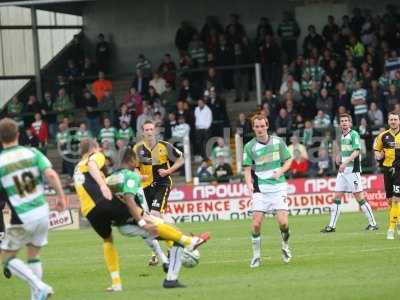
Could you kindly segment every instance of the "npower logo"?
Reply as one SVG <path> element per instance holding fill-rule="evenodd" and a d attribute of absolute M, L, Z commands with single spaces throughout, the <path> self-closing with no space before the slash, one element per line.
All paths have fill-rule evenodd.
<path fill-rule="evenodd" d="M 196 186 L 193 190 L 193 199 L 203 199 L 224 198 L 235 198 L 249 195 L 247 187 L 245 184 L 224 184 L 222 185 L 218 185 Z"/>
<path fill-rule="evenodd" d="M 334 191 L 336 183 L 336 178 L 323 178 L 319 179 L 309 179 L 304 181 L 304 192 L 307 193 L 314 193 L 328 191 Z M 379 179 L 377 175 L 370 175 L 368 176 L 363 176 L 361 180 L 364 189 L 370 189 L 374 187 L 374 183 Z"/>

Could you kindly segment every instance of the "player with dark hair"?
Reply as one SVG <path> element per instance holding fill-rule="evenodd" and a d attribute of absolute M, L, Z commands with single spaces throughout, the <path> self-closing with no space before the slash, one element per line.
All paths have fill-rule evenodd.
<path fill-rule="evenodd" d="M 138 166 L 140 173 L 143 177 L 142 185 L 148 206 L 151 214 L 157 217 L 162 217 L 167 204 L 168 199 L 172 186 L 172 180 L 170 175 L 181 167 L 184 163 L 183 155 L 181 151 L 176 148 L 168 142 L 156 139 L 157 134 L 154 123 L 150 120 L 146 120 L 142 126 L 143 136 L 143 140 L 137 143 L 133 149 L 136 155 L 138 162 Z M 153 255 L 149 261 L 149 265 L 153 266 L 158 264 L 157 256 Z"/>
<path fill-rule="evenodd" d="M 322 229 L 321 232 L 326 233 L 331 233 L 336 231 L 336 224 L 340 215 L 340 208 L 341 200 L 345 193 L 352 193 L 359 204 L 361 209 L 367 217 L 369 225 L 364 229 L 373 231 L 378 229 L 371 207 L 365 197 L 363 191 L 361 176 L 361 157 L 360 152 L 361 148 L 360 143 L 360 137 L 359 133 L 352 129 L 352 117 L 348 114 L 341 114 L 339 117 L 339 123 L 342 133 L 340 140 L 340 153 L 336 158 L 336 162 L 339 166 L 339 171 L 336 178 L 335 195 L 331 210 L 331 215 L 329 224 Z"/>
<path fill-rule="evenodd" d="M 209 233 L 204 233 L 198 236 L 191 236 L 183 234 L 180 230 L 169 224 L 166 224 L 162 219 L 149 214 L 145 197 L 141 184 L 140 174 L 136 173 L 137 161 L 135 155 L 130 149 L 126 149 L 122 157 L 120 168 L 108 177 L 106 181 L 112 192 L 119 200 L 126 204 L 133 219 L 132 221 L 127 220 L 126 223 L 115 224 L 123 235 L 128 236 L 140 236 L 147 240 L 153 237 L 149 231 L 142 230 L 146 226 L 155 226 L 157 236 L 161 239 L 172 242 L 173 246 L 170 250 L 170 260 L 168 270 L 165 270 L 167 274 L 163 284 L 164 288 L 170 288 L 185 287 L 177 280 L 182 263 L 181 258 L 184 247 L 190 251 L 197 248 L 209 239 Z"/>
<path fill-rule="evenodd" d="M 387 239 L 392 240 L 394 239 L 396 224 L 398 224 L 400 217 L 400 204 L 399 200 L 400 192 L 400 115 L 396 112 L 389 112 L 388 119 L 389 129 L 378 135 L 374 144 L 375 158 L 382 163 L 381 167 L 383 172 L 386 196 L 390 209 L 389 212 L 389 227 L 387 233 Z M 400 234 L 400 228 L 398 228 L 398 234 Z"/>

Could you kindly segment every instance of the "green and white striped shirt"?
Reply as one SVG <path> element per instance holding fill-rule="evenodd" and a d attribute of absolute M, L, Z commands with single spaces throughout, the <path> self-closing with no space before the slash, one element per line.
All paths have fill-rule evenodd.
<path fill-rule="evenodd" d="M 364 89 L 356 89 L 352 94 L 351 101 L 353 105 L 354 107 L 354 114 L 357 115 L 367 114 L 368 110 L 367 102 L 366 101 L 367 95 L 367 91 Z M 362 100 L 361 104 L 353 104 L 354 103 L 352 102 L 357 100 Z"/>
<path fill-rule="evenodd" d="M 23 224 L 31 222 L 48 216 L 49 212 L 49 208 L 44 195 L 44 190 L 42 174 L 46 169 L 52 167 L 50 161 L 37 149 L 20 146 L 6 148 L 0 155 L 0 181 L 1 187 L 5 194 L 7 203 L 12 206 L 12 223 Z"/>
<path fill-rule="evenodd" d="M 356 150 L 360 150 L 361 149 L 360 144 L 360 138 L 359 133 L 354 130 L 350 130 L 346 135 L 342 133 L 341 138 L 341 143 L 340 147 L 341 151 L 341 161 L 343 162 L 348 158 L 350 157 L 352 153 Z M 344 172 L 345 173 L 352 173 L 361 172 L 361 153 L 354 161 L 348 164 Z"/>
<path fill-rule="evenodd" d="M 131 127 L 129 127 L 125 129 L 120 128 L 118 131 L 117 136 L 117 138 L 120 140 L 124 140 L 130 142 L 133 137 L 133 131 Z"/>
<path fill-rule="evenodd" d="M 145 195 L 141 186 L 141 181 L 140 176 L 137 172 L 126 169 L 120 169 L 112 174 L 106 178 L 106 182 L 109 187 L 113 193 L 118 196 L 123 196 L 127 194 L 133 195 L 137 204 L 145 211 L 149 211 L 146 200 Z"/>
<path fill-rule="evenodd" d="M 75 136 L 76 140 L 80 142 L 84 139 L 91 138 L 92 136 L 91 132 L 88 130 L 83 131 L 79 130 L 77 132 L 76 130 Z"/>
<path fill-rule="evenodd" d="M 286 180 L 284 175 L 277 179 L 273 178 L 273 174 L 282 166 L 284 162 L 291 158 L 291 156 L 287 146 L 282 139 L 276 136 L 269 136 L 267 143 L 261 143 L 254 138 L 244 146 L 243 159 L 243 166 L 247 167 L 250 166 L 254 167 L 255 174 L 254 183 L 254 191 L 263 192 L 274 192 L 283 190 L 287 188 Z"/>
<path fill-rule="evenodd" d="M 69 130 L 68 131 L 60 132 L 59 131 L 56 135 L 57 146 L 63 155 L 69 154 L 70 152 L 70 145 L 72 141 L 72 137 Z"/>
<path fill-rule="evenodd" d="M 223 156 L 228 162 L 231 160 L 231 149 L 227 146 L 219 147 L 221 146 L 217 146 L 212 149 L 211 158 L 215 161 L 219 156 Z"/>
<path fill-rule="evenodd" d="M 100 131 L 99 135 L 99 139 L 101 144 L 107 141 L 113 145 L 114 145 L 116 139 L 117 133 L 116 129 L 114 127 L 110 127 L 108 128 L 102 128 Z"/>

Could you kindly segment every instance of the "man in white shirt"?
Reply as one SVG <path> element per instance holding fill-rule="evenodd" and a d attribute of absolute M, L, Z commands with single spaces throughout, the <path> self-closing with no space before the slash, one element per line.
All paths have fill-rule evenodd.
<path fill-rule="evenodd" d="M 300 92 L 300 86 L 298 82 L 294 80 L 294 79 L 293 75 L 289 74 L 287 78 L 287 81 L 283 82 L 280 88 L 280 95 L 283 96 L 289 89 L 290 88 L 298 92 Z"/>
<path fill-rule="evenodd" d="M 203 159 L 207 159 L 206 150 L 206 144 L 209 138 L 212 121 L 212 112 L 210 108 L 206 105 L 204 99 L 198 99 L 198 105 L 195 109 L 195 119 L 196 139 L 197 145 L 196 149 L 202 157 Z"/>
<path fill-rule="evenodd" d="M 160 95 L 166 90 L 166 81 L 161 77 L 160 76 L 158 72 L 154 72 L 153 74 L 153 78 L 152 79 L 149 83 L 150 86 L 153 86 L 157 93 Z"/>
<path fill-rule="evenodd" d="M 291 144 L 288 147 L 288 149 L 292 157 L 293 157 L 294 153 L 294 150 L 299 150 L 302 158 L 308 160 L 308 155 L 307 150 L 305 146 L 299 142 L 299 138 L 297 135 L 293 135 L 290 139 Z"/>
<path fill-rule="evenodd" d="M 314 119 L 313 124 L 314 122 L 314 128 L 323 129 L 328 128 L 331 124 L 330 117 L 321 110 L 320 109 Z"/>

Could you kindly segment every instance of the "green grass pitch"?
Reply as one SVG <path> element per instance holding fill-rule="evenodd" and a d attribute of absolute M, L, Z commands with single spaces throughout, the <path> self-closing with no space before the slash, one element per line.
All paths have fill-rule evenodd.
<path fill-rule="evenodd" d="M 180 280 L 189 286 L 185 289 L 165 290 L 161 286 L 164 275 L 160 268 L 148 267 L 147 262 L 150 252 L 139 238 L 125 238 L 116 233 L 116 244 L 119 250 L 124 291 L 120 293 L 109 294 L 103 291 L 111 283 L 103 261 L 101 241 L 91 229 L 76 231 L 56 231 L 49 234 L 49 245 L 41 252 L 45 270 L 45 281 L 52 285 L 57 293 L 52 299 L 82 300 L 123 299 L 270 299 L 397 299 L 399 294 L 400 240 L 386 241 L 387 212 L 378 212 L 376 216 L 381 227 L 378 232 L 365 232 L 366 220 L 362 213 L 352 213 L 342 214 L 338 224 L 337 232 L 333 234 L 322 234 L 318 232 L 328 221 L 329 215 L 291 217 L 291 245 L 294 257 L 291 263 L 286 265 L 281 261 L 280 250 L 280 235 L 273 219 L 269 218 L 264 223 L 262 246 L 263 263 L 259 269 L 249 269 L 251 253 L 249 220 L 224 222 L 188 224 L 179 226 L 186 231 L 195 232 L 210 231 L 213 239 L 199 250 L 202 256 L 200 264 L 194 269 L 182 269 Z M 27 286 L 15 278 L 8 280 L 1 276 L 0 281 L 0 300 L 16 300 L 29 299 L 29 291 Z"/>

